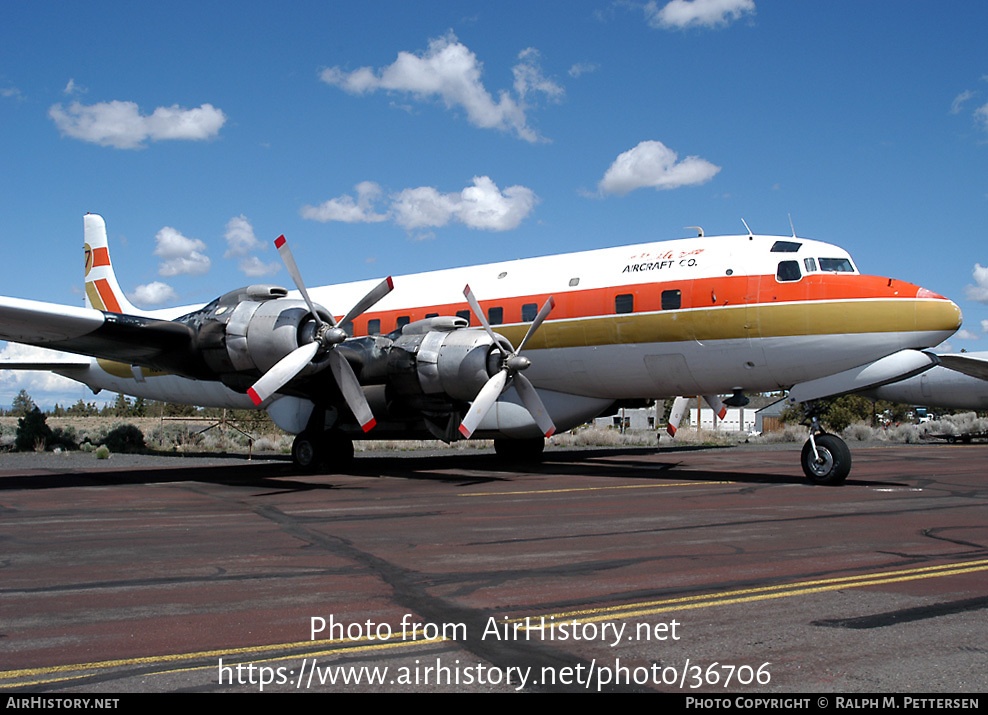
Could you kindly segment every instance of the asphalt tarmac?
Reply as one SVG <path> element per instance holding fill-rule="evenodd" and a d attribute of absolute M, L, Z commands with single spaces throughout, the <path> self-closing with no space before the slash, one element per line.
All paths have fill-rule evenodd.
<path fill-rule="evenodd" d="M 488 452 L 362 453 L 350 474 L 296 476 L 282 458 L 191 458 L 72 455 L 0 455 L 0 693 L 19 693 L 306 690 L 339 692 L 664 691 L 692 694 L 839 693 L 978 693 L 988 690 L 988 490 L 986 445 L 900 445 L 864 448 L 852 443 L 853 469 L 844 487 L 813 487 L 801 476 L 798 445 L 732 448 L 553 450 L 535 467 L 507 468 Z"/>

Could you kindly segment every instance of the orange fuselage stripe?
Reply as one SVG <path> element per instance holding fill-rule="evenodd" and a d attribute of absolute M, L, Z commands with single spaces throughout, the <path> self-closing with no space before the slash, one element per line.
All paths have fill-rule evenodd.
<path fill-rule="evenodd" d="M 808 275 L 799 281 L 779 283 L 774 275 L 750 276 L 728 276 L 568 291 L 554 295 L 556 306 L 549 319 L 553 323 L 564 321 L 581 321 L 606 316 L 615 316 L 615 295 L 630 294 L 634 296 L 634 313 L 617 315 L 618 319 L 633 319 L 636 315 L 662 313 L 673 319 L 674 310 L 662 311 L 662 292 L 670 290 L 680 290 L 680 311 L 692 310 L 702 313 L 674 332 L 682 335 L 668 335 L 664 339 L 699 339 L 696 328 L 716 314 L 724 314 L 715 333 L 704 337 L 754 337 L 755 325 L 771 316 L 786 316 L 782 322 L 793 323 L 792 309 L 802 314 L 808 304 L 816 304 L 828 314 L 841 312 L 830 305 L 848 301 L 878 300 L 886 313 L 896 305 L 893 301 L 903 301 L 902 308 L 912 310 L 920 287 L 905 282 L 873 276 L 822 273 Z M 367 335 L 369 320 L 380 320 L 380 333 L 395 330 L 399 316 L 413 322 L 431 314 L 450 315 L 470 309 L 465 302 L 419 307 L 413 309 L 370 312 L 361 317 L 354 326 L 354 335 Z M 522 324 L 522 306 L 528 304 L 540 307 L 550 294 L 535 294 L 527 296 L 481 301 L 482 308 L 499 307 L 503 309 L 503 324 Z M 732 314 L 737 330 L 729 329 L 730 335 L 720 335 L 726 326 L 722 320 Z M 902 319 L 889 322 L 885 330 L 895 329 L 892 323 L 899 323 L 898 329 L 923 329 L 902 324 Z M 934 313 L 951 304 L 943 298 L 943 306 L 935 306 Z M 788 303 L 792 308 L 781 311 L 775 308 Z M 506 334 L 513 331 L 506 326 L 496 328 Z M 858 332 L 858 326 L 848 326 L 847 332 Z M 476 319 L 471 317 L 471 324 L 477 325 Z M 801 329 L 796 334 L 808 334 Z"/>

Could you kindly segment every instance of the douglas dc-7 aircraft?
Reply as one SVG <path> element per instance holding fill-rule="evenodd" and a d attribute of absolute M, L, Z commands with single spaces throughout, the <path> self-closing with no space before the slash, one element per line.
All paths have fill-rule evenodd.
<path fill-rule="evenodd" d="M 859 274 L 847 252 L 836 246 L 803 238 L 737 235 L 674 240 L 444 270 L 373 281 L 333 285 L 307 291 L 284 236 L 275 241 L 299 292 L 267 284 L 233 290 L 205 306 L 143 312 L 130 304 L 121 291 L 111 265 L 103 218 L 85 215 L 85 308 L 0 297 L 0 338 L 92 357 L 86 361 L 18 365 L 51 370 L 99 389 L 194 405 L 265 408 L 277 425 L 294 434 L 293 459 L 300 468 L 339 467 L 353 457 L 352 438 L 493 438 L 498 454 L 537 459 L 548 435 L 580 425 L 618 402 L 679 395 L 710 395 L 790 389 L 791 400 L 802 402 L 887 384 L 916 375 L 940 363 L 921 349 L 941 343 L 961 325 L 961 312 L 951 300 L 901 280 Z M 838 437 L 824 433 L 814 418 L 801 463 L 811 482 L 842 483 L 850 468 L 850 451 Z M 329 307 L 354 306 L 346 315 L 331 312 Z"/>

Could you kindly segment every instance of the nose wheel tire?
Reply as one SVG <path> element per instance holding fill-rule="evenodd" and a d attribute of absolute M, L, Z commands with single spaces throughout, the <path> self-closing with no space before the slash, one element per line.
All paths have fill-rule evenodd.
<path fill-rule="evenodd" d="M 804 445 L 801 455 L 801 463 L 805 475 L 812 483 L 822 485 L 838 485 L 843 483 L 848 475 L 851 467 L 851 454 L 845 442 L 837 436 L 829 434 L 819 434 L 815 438 L 817 456 L 814 455 L 813 444 L 808 440 Z"/>

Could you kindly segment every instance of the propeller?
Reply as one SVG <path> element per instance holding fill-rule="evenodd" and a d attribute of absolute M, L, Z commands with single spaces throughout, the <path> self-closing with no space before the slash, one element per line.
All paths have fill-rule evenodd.
<path fill-rule="evenodd" d="M 515 387 L 524 405 L 546 437 L 555 433 L 555 427 L 533 385 L 521 372 L 531 366 L 531 361 L 520 354 L 526 344 L 554 307 L 554 299 L 550 296 L 543 305 L 517 349 L 512 348 L 510 352 L 502 345 L 503 338 L 496 335 L 491 328 L 478 301 L 468 285 L 464 288 L 464 294 L 473 312 L 478 318 L 501 355 L 501 368 L 484 384 L 458 428 L 465 439 L 471 436 L 507 385 L 509 380 L 513 379 Z"/>
<path fill-rule="evenodd" d="M 376 286 L 345 314 L 340 323 L 336 323 L 330 314 L 326 323 L 320 316 L 311 300 L 286 239 L 283 235 L 274 241 L 280 255 L 317 325 L 313 340 L 293 350 L 274 365 L 249 389 L 248 393 L 255 405 L 259 405 L 295 377 L 321 352 L 328 353 L 329 367 L 348 406 L 365 432 L 374 427 L 375 420 L 356 376 L 348 361 L 332 348 L 347 340 L 347 334 L 340 326 L 353 320 L 375 304 L 393 289 L 393 282 L 390 276 Z"/>

